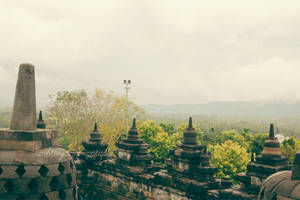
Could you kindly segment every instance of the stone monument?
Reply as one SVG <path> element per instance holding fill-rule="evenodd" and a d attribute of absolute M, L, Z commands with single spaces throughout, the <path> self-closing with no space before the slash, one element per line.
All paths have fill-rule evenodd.
<path fill-rule="evenodd" d="M 16 87 L 14 103 L 11 122 L 10 129 L 0 129 L 0 199 L 3 200 L 15 199 L 20 200 L 30 200 L 34 199 L 49 200 L 66 200 L 77 199 L 76 176 L 76 170 L 72 158 L 69 153 L 58 146 L 58 135 L 56 131 L 46 129 L 42 126 L 43 129 L 37 128 L 36 111 L 35 80 L 34 66 L 30 64 L 21 64 L 19 68 L 19 73 Z"/>
<path fill-rule="evenodd" d="M 122 141 L 118 143 L 117 144 L 118 149 L 117 154 L 117 162 L 123 165 L 133 166 L 136 167 L 141 167 L 142 170 L 142 168 L 150 165 L 152 158 L 152 156 L 148 153 L 148 149 L 151 145 L 144 143 L 144 141 L 143 140 L 139 138 L 138 133 L 136 126 L 136 119 L 133 119 L 133 123 L 132 126 L 129 131 L 128 137 L 126 138 Z"/>
<path fill-rule="evenodd" d="M 270 126 L 269 137 L 265 140 L 263 150 L 261 155 L 256 156 L 256 161 L 254 158 L 253 152 L 251 156 L 251 161 L 247 165 L 247 171 L 242 173 L 238 174 L 237 178 L 240 182 L 240 188 L 236 189 L 231 189 L 223 190 L 222 194 L 224 198 L 251 199 L 256 199 L 263 181 L 269 176 L 277 172 L 289 169 L 288 160 L 287 162 L 287 157 L 282 156 L 280 148 L 280 144 L 278 140 L 274 134 L 274 126 L 272 123 Z"/>
<path fill-rule="evenodd" d="M 173 178 L 172 182 L 182 191 L 186 191 L 186 196 L 193 199 L 197 199 L 200 195 L 204 199 L 211 199 L 214 197 L 209 197 L 208 190 L 219 189 L 219 185 L 213 175 L 217 172 L 217 167 L 210 166 L 210 154 L 207 150 L 206 146 L 198 143 L 197 137 L 197 133 L 193 127 L 192 123 L 192 119 L 190 116 L 188 127 L 185 129 L 182 144 L 177 145 L 177 148 L 170 152 L 170 157 L 167 161 L 168 172 Z"/>
<path fill-rule="evenodd" d="M 90 134 L 90 139 L 86 141 L 83 141 L 82 144 L 84 146 L 84 150 L 83 151 L 80 155 L 79 157 L 86 162 L 88 162 L 85 164 L 95 164 L 95 162 L 101 161 L 109 158 L 109 156 L 106 150 L 108 146 L 108 144 L 103 142 L 102 139 L 102 133 L 101 135 L 98 131 L 98 126 L 95 122 L 93 131 Z"/>

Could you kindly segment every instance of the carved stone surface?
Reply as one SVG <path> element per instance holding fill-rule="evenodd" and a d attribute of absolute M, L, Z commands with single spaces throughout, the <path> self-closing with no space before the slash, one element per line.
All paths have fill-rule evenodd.
<path fill-rule="evenodd" d="M 15 101 L 11 127 L 13 129 L 0 129 L 0 199 L 10 200 L 11 199 L 25 200 L 40 199 L 56 199 L 60 200 L 73 199 L 77 199 L 76 176 L 76 170 L 72 158 L 69 153 L 63 149 L 58 147 L 58 137 L 57 132 L 47 129 L 37 129 L 35 105 L 34 70 L 33 66 L 28 64 L 22 64 L 20 67 L 18 83 L 17 84 Z"/>
<path fill-rule="evenodd" d="M 10 129 L 15 130 L 36 130 L 36 106 L 35 83 L 35 75 L 34 66 L 28 63 L 20 64 L 18 78 L 16 87 L 14 103 L 11 121 Z"/>
<path fill-rule="evenodd" d="M 106 159 L 91 163 L 86 162 L 84 156 L 79 156 L 76 162 L 77 169 L 80 169 L 77 175 L 77 182 L 84 197 L 88 199 L 173 199 L 183 200 L 194 199 L 218 199 L 219 189 L 229 188 L 232 183 L 230 179 L 218 180 L 213 177 L 217 169 L 209 164 L 210 155 L 207 151 L 205 146 L 198 145 L 197 134 L 192 126 L 192 121 L 190 118 L 190 124 L 185 133 L 183 144 L 179 145 L 175 150 L 171 152 L 171 159 L 168 160 L 168 170 L 157 164 L 153 163 L 147 149 L 149 145 L 145 144 L 138 136 L 135 120 L 133 120 L 133 124 L 129 132 L 129 136 L 117 145 L 119 147 L 116 153 L 116 159 Z M 91 148 L 85 148 L 84 154 L 89 152 Z M 72 154 L 77 158 L 76 153 Z"/>
<path fill-rule="evenodd" d="M 300 171 L 300 152 L 299 150 L 296 154 L 295 162 L 294 165 L 293 170 L 290 170 L 278 172 L 268 177 L 263 183 L 259 193 L 258 199 L 262 200 L 275 199 L 280 199 L 289 200 L 300 199 L 300 175 L 299 177 Z"/>
<path fill-rule="evenodd" d="M 107 151 L 108 144 L 102 141 L 102 133 L 101 135 L 98 131 L 98 126 L 96 122 L 94 125 L 94 129 L 90 134 L 90 139 L 86 141 L 83 141 L 82 144 L 84 147 L 83 153 L 82 151 L 79 156 L 86 164 L 94 164 L 94 162 L 103 161 L 101 160 L 107 159 L 110 157 L 107 152 L 106 149 Z"/>
<path fill-rule="evenodd" d="M 209 160 L 210 158 L 210 153 L 206 151 L 206 146 L 198 144 L 197 135 L 196 131 L 192 126 L 192 118 L 189 119 L 189 124 L 188 128 L 184 131 L 184 135 L 182 144 L 179 144 L 176 149 L 170 152 L 170 158 L 167 163 L 169 173 L 173 174 L 177 173 L 182 174 L 183 177 L 189 177 L 192 179 L 205 182 L 208 181 L 213 180 L 214 175 L 217 170 L 215 167 L 210 166 Z"/>
<path fill-rule="evenodd" d="M 138 136 L 138 132 L 136 126 L 136 121 L 137 120 L 133 119 L 133 124 L 129 131 L 128 137 L 121 142 L 117 143 L 118 150 L 117 153 L 117 160 L 122 163 L 126 165 L 137 166 L 147 166 L 151 164 L 152 156 L 148 153 L 148 149 L 150 146 L 149 144 L 145 144 L 142 139 L 141 140 Z"/>

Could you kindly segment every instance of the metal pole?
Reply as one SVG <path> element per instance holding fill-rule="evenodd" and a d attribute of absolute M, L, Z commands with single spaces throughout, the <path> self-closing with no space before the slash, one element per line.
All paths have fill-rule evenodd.
<path fill-rule="evenodd" d="M 126 85 L 125 90 L 126 88 L 126 124 L 125 133 L 127 137 L 128 134 L 128 89 L 129 89 Z"/>
<path fill-rule="evenodd" d="M 128 95 L 130 87 L 128 86 L 131 84 L 131 80 L 124 80 L 123 83 L 125 84 L 126 98 L 126 102 L 125 119 L 126 123 L 125 132 L 126 137 L 128 134 L 128 124 L 129 118 L 128 120 L 129 116 L 128 113 L 129 103 L 128 105 L 129 99 L 129 95 Z"/>

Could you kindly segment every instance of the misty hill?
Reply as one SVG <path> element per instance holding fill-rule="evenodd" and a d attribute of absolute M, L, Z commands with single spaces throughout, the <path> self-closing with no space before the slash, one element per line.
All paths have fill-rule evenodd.
<path fill-rule="evenodd" d="M 214 115 L 228 117 L 240 117 L 275 118 L 300 118 L 300 102 L 290 103 L 284 103 L 280 102 L 272 103 L 267 103 L 243 102 L 211 102 L 213 103 L 195 104 L 188 104 L 166 105 L 155 105 L 151 104 L 142 106 L 150 115 L 167 115 L 171 114 L 178 115 L 182 114 L 189 115 Z"/>

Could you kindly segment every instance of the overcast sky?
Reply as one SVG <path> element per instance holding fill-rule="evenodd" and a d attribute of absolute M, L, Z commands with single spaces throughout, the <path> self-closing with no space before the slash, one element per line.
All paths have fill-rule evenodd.
<path fill-rule="evenodd" d="M 71 0 L 53 0 L 49 1 L 33 0 L 20 1 L 10 0 L 0 0 L 0 105 L 12 105 L 19 63 L 29 62 L 35 65 L 36 70 L 37 102 L 39 106 L 47 105 L 49 95 L 61 90 L 85 89 L 92 92 L 96 87 L 124 94 L 123 79 L 131 79 L 133 83 L 129 98 L 140 104 L 173 104 L 200 103 L 214 101 L 295 101 L 300 99 L 300 0 L 243 1 L 239 0 L 214 1 L 138 0 L 108 0 L 104 1 L 94 0 L 81 1 Z"/>

